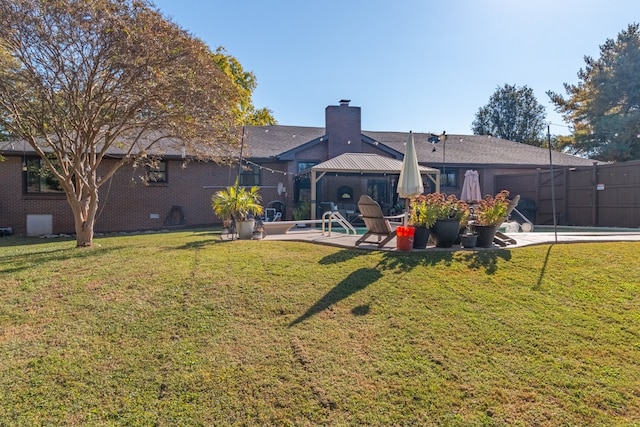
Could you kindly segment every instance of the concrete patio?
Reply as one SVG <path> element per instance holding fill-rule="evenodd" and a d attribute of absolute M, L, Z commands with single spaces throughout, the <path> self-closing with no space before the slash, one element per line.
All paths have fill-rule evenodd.
<path fill-rule="evenodd" d="M 299 241 L 330 245 L 348 248 L 356 248 L 355 243 L 361 235 L 347 234 L 340 231 L 332 230 L 330 234 L 326 231 L 322 233 L 321 229 L 305 228 L 293 228 L 286 233 L 266 235 L 262 240 L 278 240 Z M 587 231 L 576 228 L 576 231 L 558 231 L 557 236 L 557 243 L 592 242 L 635 241 L 640 241 L 640 230 L 628 229 L 617 230 L 613 229 L 606 229 L 606 231 Z M 459 245 L 454 245 L 450 248 L 437 248 L 433 246 L 427 246 L 426 251 L 476 250 L 508 249 L 541 244 L 556 244 L 555 232 L 524 232 L 504 233 L 517 242 L 503 247 L 495 244 L 490 248 L 481 248 L 465 249 Z M 395 238 L 382 248 L 373 243 L 362 243 L 358 248 L 372 250 L 397 251 Z"/>

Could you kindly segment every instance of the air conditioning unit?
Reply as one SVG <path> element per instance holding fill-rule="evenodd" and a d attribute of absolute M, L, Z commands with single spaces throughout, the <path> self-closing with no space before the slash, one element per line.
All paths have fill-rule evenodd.
<path fill-rule="evenodd" d="M 52 234 L 53 230 L 53 216 L 50 214 L 28 214 L 26 218 L 27 232 L 27 236 L 35 237 L 39 236 Z"/>

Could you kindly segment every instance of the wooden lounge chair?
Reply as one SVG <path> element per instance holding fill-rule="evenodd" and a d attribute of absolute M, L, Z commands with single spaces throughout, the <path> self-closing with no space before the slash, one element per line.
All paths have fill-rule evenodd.
<path fill-rule="evenodd" d="M 389 219 L 399 219 L 404 217 L 404 215 L 388 216 L 384 216 L 380 205 L 368 195 L 362 195 L 357 203 L 363 220 L 368 230 L 363 236 L 356 241 L 355 245 L 358 246 L 363 242 L 370 243 L 376 243 L 380 249 L 396 236 L 396 232 Z M 378 241 L 368 241 L 367 239 L 372 236 L 376 236 Z"/>
<path fill-rule="evenodd" d="M 504 247 L 510 244 L 517 244 L 516 240 L 497 230 L 494 238 L 494 242 L 500 246 Z M 508 221 L 511 214 L 516 207 L 520 199 L 520 195 L 516 195 L 509 204 L 507 208 L 507 214 L 504 221 Z"/>
<path fill-rule="evenodd" d="M 516 195 L 510 202 L 508 205 L 507 209 L 507 213 L 506 218 L 508 220 L 511 214 L 518 204 L 520 199 L 520 195 Z"/>

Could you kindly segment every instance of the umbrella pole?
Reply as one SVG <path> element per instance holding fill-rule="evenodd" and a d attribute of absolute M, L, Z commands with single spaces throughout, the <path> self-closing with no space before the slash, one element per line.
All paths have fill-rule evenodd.
<path fill-rule="evenodd" d="M 403 224 L 404 226 L 408 226 L 408 221 L 409 213 L 410 205 L 409 207 L 410 200 L 411 199 L 407 198 L 405 200 L 405 214 L 403 220 Z"/>

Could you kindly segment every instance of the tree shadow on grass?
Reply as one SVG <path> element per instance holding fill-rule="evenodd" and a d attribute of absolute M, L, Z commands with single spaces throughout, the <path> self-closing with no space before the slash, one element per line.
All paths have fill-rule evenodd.
<path fill-rule="evenodd" d="M 382 259 L 376 267 L 381 270 L 399 270 L 403 272 L 407 272 L 419 267 L 425 267 L 443 264 L 450 265 L 454 262 L 462 262 L 467 264 L 470 269 L 483 269 L 489 274 L 494 274 L 497 270 L 499 260 L 511 260 L 511 250 L 501 249 L 494 249 L 471 251 L 445 250 L 430 250 L 428 249 L 424 251 L 404 252 L 391 251 L 393 252 L 386 252 L 382 255 Z M 345 249 L 322 258 L 319 263 L 324 265 L 344 262 L 370 253 L 361 250 Z"/>
<path fill-rule="evenodd" d="M 225 243 L 225 241 L 222 241 L 218 238 L 211 237 L 213 238 L 204 239 L 195 241 L 191 241 L 186 243 L 185 244 L 175 248 L 180 250 L 191 249 L 198 249 L 215 244 Z"/>
<path fill-rule="evenodd" d="M 439 265 L 440 264 L 450 265 L 454 259 L 451 251 L 428 251 L 402 252 L 391 252 L 385 253 L 381 261 L 378 266 L 385 270 L 399 270 L 403 272 L 407 272 L 419 267 Z"/>
<path fill-rule="evenodd" d="M 344 249 L 346 250 L 341 250 L 326 256 L 322 258 L 319 262 L 320 265 L 328 265 L 345 262 L 356 258 L 368 255 L 370 252 L 364 250 L 356 249 Z"/>
<path fill-rule="evenodd" d="M 118 250 L 123 248 L 121 246 L 103 247 L 97 244 L 92 247 L 86 248 L 77 248 L 75 245 L 61 248 L 49 249 L 45 246 L 38 245 L 34 245 L 27 250 L 23 250 L 19 253 L 0 256 L 0 276 L 30 269 L 35 267 L 40 268 L 44 265 L 50 262 L 58 262 L 78 258 L 100 257 L 109 252 Z"/>
<path fill-rule="evenodd" d="M 382 275 L 378 269 L 370 268 L 361 268 L 352 273 L 339 283 L 312 306 L 303 314 L 288 325 L 291 327 L 329 308 L 338 302 L 363 289 L 380 279 Z"/>
<path fill-rule="evenodd" d="M 232 243 L 238 239 L 228 236 L 226 230 L 203 230 L 203 231 L 192 232 L 192 236 L 200 239 L 191 241 L 175 248 L 176 249 L 198 249 L 212 245 L 228 243 Z"/>
<path fill-rule="evenodd" d="M 64 242 L 71 241 L 75 242 L 75 237 L 61 237 L 53 239 L 48 239 L 37 237 L 9 236 L 4 236 L 0 238 L 0 247 L 25 246 L 36 246 L 49 244 L 55 242 Z"/>
<path fill-rule="evenodd" d="M 498 263 L 501 259 L 507 261 L 511 259 L 511 250 L 499 249 L 497 250 L 485 250 L 469 252 L 460 252 L 456 253 L 456 259 L 459 261 L 465 262 L 469 268 L 476 269 L 484 269 L 487 274 L 494 274 L 498 268 Z"/>

